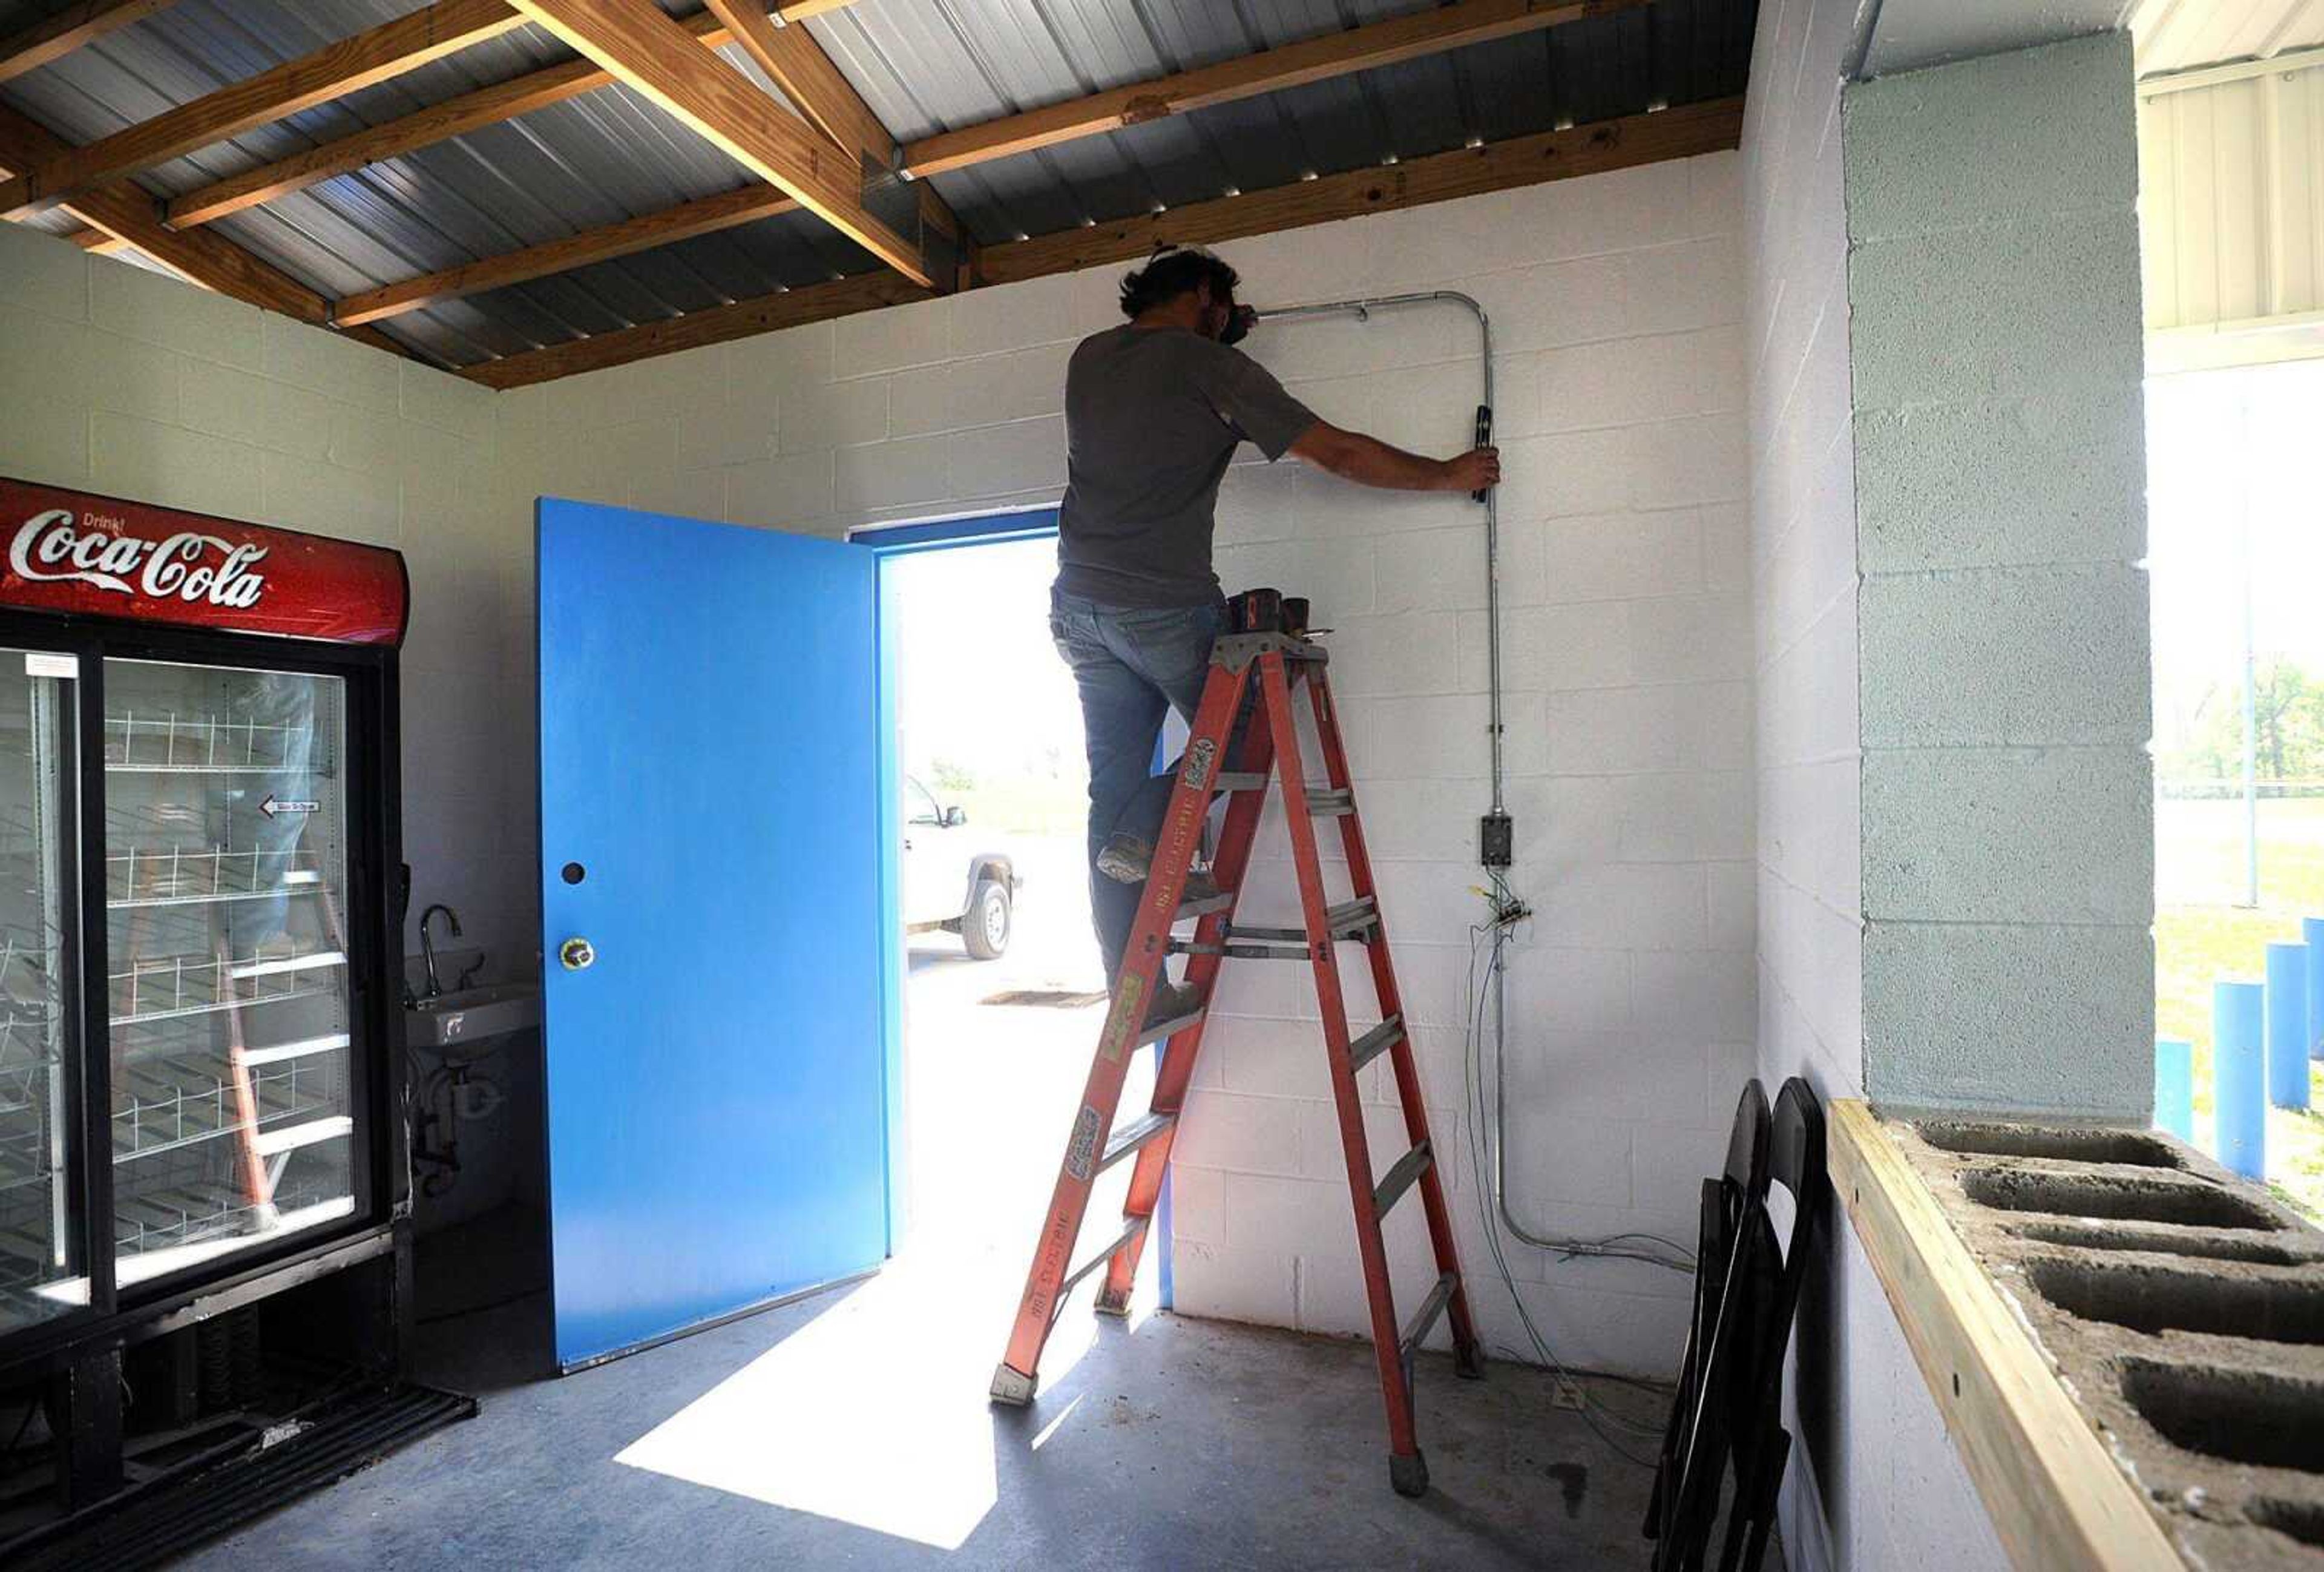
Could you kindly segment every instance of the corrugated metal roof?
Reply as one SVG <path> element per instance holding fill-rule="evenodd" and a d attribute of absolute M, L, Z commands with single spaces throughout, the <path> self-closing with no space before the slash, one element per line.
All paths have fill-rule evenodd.
<path fill-rule="evenodd" d="M 1658 0 L 1655 5 L 1132 127 L 932 180 L 979 241 L 996 242 L 1400 158 L 1743 91 L 1757 0 Z M 745 184 L 745 172 L 638 95 L 616 86 L 323 182 L 218 223 L 219 231 L 324 294 L 336 297 L 543 242 Z M 863 0 L 806 24 L 899 141 L 1427 7 L 1415 0 Z M 438 360 L 460 365 L 869 269 L 873 259 L 810 215 L 796 213 L 386 319 L 382 328 Z M 74 143 L 85 143 L 418 7 L 411 0 L 181 0 L 167 11 L 0 87 L 0 97 Z M 140 180 L 168 197 L 570 56 L 559 42 L 530 25 L 348 97 L 157 167 Z M 60 9 L 56 0 L 0 0 L 0 36 Z M 662 0 L 674 14 L 699 9 L 691 0 Z"/>
<path fill-rule="evenodd" d="M 2266 59 L 2292 49 L 2324 45 L 2324 0 L 2133 0 L 2129 23 L 2135 37 L 2136 70 L 2141 77 L 2253 59 Z"/>

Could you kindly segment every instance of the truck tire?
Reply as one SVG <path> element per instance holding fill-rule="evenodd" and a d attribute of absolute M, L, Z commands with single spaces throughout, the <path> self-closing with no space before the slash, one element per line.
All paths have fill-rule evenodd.
<path fill-rule="evenodd" d="M 1006 951 L 1011 934 L 1013 913 L 1010 895 L 1006 883 L 988 877 L 978 881 L 970 904 L 961 921 L 961 930 L 968 956 L 981 961 L 1000 958 Z"/>

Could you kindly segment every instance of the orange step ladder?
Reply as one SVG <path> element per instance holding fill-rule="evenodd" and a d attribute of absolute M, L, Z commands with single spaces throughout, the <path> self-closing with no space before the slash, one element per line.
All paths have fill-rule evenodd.
<path fill-rule="evenodd" d="M 1428 1473 L 1416 1438 L 1412 1391 L 1414 1355 L 1440 1318 L 1449 1313 L 1458 1373 L 1480 1376 L 1483 1358 L 1462 1285 L 1450 1218 L 1328 679 L 1326 652 L 1304 636 L 1259 632 L 1221 636 L 1182 760 L 1151 869 L 1003 1360 L 991 1387 L 995 1401 L 1027 1405 L 1037 1392 L 1038 1359 L 1066 1294 L 1084 1278 L 1103 1269 L 1097 1309 L 1124 1315 L 1204 1034 L 1205 1010 L 1151 1022 L 1146 1009 L 1170 952 L 1187 954 L 1186 983 L 1206 1004 L 1226 958 L 1307 961 L 1314 971 L 1388 1427 L 1391 1484 L 1406 1496 L 1425 1493 Z M 1305 921 L 1298 929 L 1238 927 L 1233 913 L 1271 779 L 1279 779 Z M 1415 1191 L 1424 1207 L 1437 1275 L 1408 1323 L 1398 1324 L 1382 1227 L 1383 1217 Z M 1407 1145 L 1382 1174 L 1375 1175 L 1356 1077 L 1383 1053 L 1393 1068 Z M 1068 1265 L 1098 1174 L 1134 1159 L 1120 1229 L 1084 1264 Z M 1337 960 L 1341 942 L 1365 947 L 1381 1020 L 1351 1039 Z M 1155 1040 L 1165 1042 L 1148 1113 L 1123 1126 L 1113 1124 L 1132 1050 Z M 1213 797 L 1231 798 L 1212 871 L 1220 894 L 1181 902 Z M 1325 893 L 1314 820 L 1338 818 L 1353 898 L 1333 905 Z M 1304 688 L 1315 721 L 1327 781 L 1308 787 L 1296 731 L 1295 690 Z M 1256 690 L 1239 759 L 1227 759 L 1237 719 Z M 1175 926 L 1194 919 L 1192 939 L 1174 938 Z"/>

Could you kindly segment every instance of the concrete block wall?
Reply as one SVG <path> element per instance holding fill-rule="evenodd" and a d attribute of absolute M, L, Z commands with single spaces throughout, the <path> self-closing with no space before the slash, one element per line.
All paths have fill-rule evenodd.
<path fill-rule="evenodd" d="M 1231 245 L 1256 300 L 1290 301 L 1437 286 L 1470 291 L 1493 313 L 1504 492 L 1511 805 L 1519 824 L 1517 884 L 1539 912 L 1512 952 L 1511 1207 L 1540 1233 L 1692 1232 L 1694 1180 L 1716 1163 L 1728 1110 L 1754 1055 L 1751 685 L 1738 161 L 1722 154 Z M 0 465 L 25 476 L 400 546 L 410 562 L 418 612 L 405 661 L 406 804 L 416 902 L 451 902 L 502 975 L 527 970 L 535 951 L 530 501 L 541 492 L 831 535 L 860 523 L 1056 499 L 1063 484 L 1061 372 L 1074 339 L 1112 320 L 1117 267 L 828 323 L 499 395 L 24 231 L 0 228 Z M 1239 465 L 1222 494 L 1219 560 L 1227 579 L 1305 588 L 1335 633 L 1343 703 L 1438 1126 L 1449 1151 L 1467 1152 L 1465 1031 L 1475 818 L 1486 804 L 1481 513 L 1462 499 L 1361 493 L 1299 467 Z M 1312 1013 L 1294 976 L 1261 971 L 1235 980 L 1188 1123 L 1176 1207 L 1180 1308 L 1335 1332 L 1363 1329 L 1351 1240 Z M 1263 330 L 1252 347 L 1325 416 L 1439 453 L 1463 444 L 1476 393 L 1471 319 L 1434 309 Z M 1605 1369 L 1669 1371 L 1682 1343 L 1683 1281 L 1630 1263 L 1568 1262 L 1505 1241 L 1516 1292 L 1562 1358 Z M 1448 1164 L 1481 1316 L 1496 1348 L 1525 1348 L 1510 1290 L 1488 1285 L 1474 1171 Z M 530 1136 L 464 1131 L 465 1157 L 517 1156 Z M 1423 1280 L 1415 1213 L 1394 1241 L 1411 1279 Z M 1289 870 L 1271 833 L 1259 870 L 1289 900 Z M 538 1105 L 530 1063 L 506 1069 L 513 1107 Z M 1397 1145 L 1374 1085 L 1382 1164 Z"/>
<path fill-rule="evenodd" d="M 1770 0 L 1760 6 L 1743 149 L 1749 213 L 1751 522 L 1757 749 L 1758 1056 L 1769 1088 L 1803 1072 L 1824 1098 L 1861 1095 L 1861 894 L 1858 680 L 1858 559 L 1840 89 L 1869 18 L 1857 0 Z"/>
<path fill-rule="evenodd" d="M 530 710 L 509 675 L 530 666 L 529 534 L 500 506 L 493 394 L 475 384 L 15 225 L 0 225 L 0 472 L 23 479 L 396 547 L 410 565 L 415 609 L 401 665 L 405 855 L 413 867 L 413 911 L 444 900 L 462 913 L 469 946 L 486 949 L 491 977 L 530 976 L 539 946 L 531 916 L 532 776 L 529 737 L 506 718 Z M 519 1069 L 508 1111 L 477 1133 L 476 1151 L 522 1146 L 518 1111 L 538 1104 Z M 516 1170 L 464 1176 L 461 1203 L 505 1195 Z"/>
<path fill-rule="evenodd" d="M 2144 1119 L 2151 1100 L 2153 850 L 2144 511 L 2136 144 L 2130 40 L 2113 32 L 1855 85 L 1846 99 L 1846 162 L 1859 550 L 1865 1086 L 1890 1104 L 2039 1110 Z"/>
<path fill-rule="evenodd" d="M 1850 86 L 1878 8 L 1853 0 L 1773 0 L 1760 10 L 1744 148 L 1749 232 L 1754 597 L 1758 680 L 1759 1069 L 1769 1085 L 1802 1073 L 1826 1096 L 2144 1115 L 2152 1013 L 2147 711 L 2135 153 L 2128 42 L 2116 34 Z M 1798 1440 L 1782 1512 L 1788 1562 L 1802 1569 L 2006 1564 L 1843 1212 L 1798 1319 L 1789 1402 Z"/>
<path fill-rule="evenodd" d="M 1646 1229 L 1692 1240 L 1695 1181 L 1717 1164 L 1725 1124 L 1754 1053 L 1751 680 L 1738 161 L 1727 153 L 1223 245 L 1254 301 L 1281 303 L 1439 287 L 1473 293 L 1492 315 L 1503 493 L 1510 804 L 1518 829 L 1516 883 L 1540 912 L 1512 956 L 1510 1204 L 1531 1230 L 1567 1234 Z M 813 326 L 512 393 L 498 402 L 504 516 L 521 521 L 540 492 L 810 532 L 1056 499 L 1063 486 L 1062 371 L 1077 338 L 1118 321 L 1115 266 Z M 1222 489 L 1217 562 L 1228 586 L 1268 583 L 1309 595 L 1333 637 L 1335 677 L 1441 1142 L 1480 1315 L 1497 1349 L 1527 1349 L 1509 1291 L 1490 1283 L 1462 1103 L 1476 820 L 1487 803 L 1481 510 L 1460 498 L 1370 493 L 1247 450 Z M 1232 971 L 1179 1145 L 1173 1212 L 1179 1309 L 1337 1333 L 1365 1329 L 1342 1168 L 1307 986 L 1287 968 Z M 1262 328 L 1248 347 L 1326 418 L 1437 454 L 1465 443 L 1478 392 L 1472 319 L 1452 309 Z M 1685 1281 L 1631 1263 L 1565 1262 L 1506 1244 L 1516 1290 L 1561 1358 L 1596 1368 L 1669 1372 L 1683 1344 Z M 1291 918 L 1292 874 L 1277 829 L 1261 842 L 1252 912 Z M 1425 1281 L 1416 1213 L 1393 1219 L 1403 1281 Z M 1401 1148 L 1373 1085 L 1380 1167 Z"/>

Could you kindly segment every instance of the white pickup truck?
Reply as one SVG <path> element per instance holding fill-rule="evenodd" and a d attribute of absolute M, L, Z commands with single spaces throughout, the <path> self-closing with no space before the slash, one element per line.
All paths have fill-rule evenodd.
<path fill-rule="evenodd" d="M 1005 953 L 1010 938 L 1015 898 L 1023 883 L 1007 852 L 992 848 L 988 837 L 970 838 L 965 812 L 956 805 L 943 805 L 918 780 L 905 776 L 902 811 L 901 902 L 907 934 L 942 930 L 960 934 L 970 957 L 981 960 L 997 959 Z"/>

